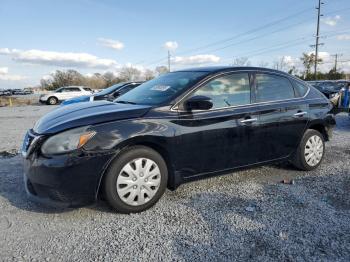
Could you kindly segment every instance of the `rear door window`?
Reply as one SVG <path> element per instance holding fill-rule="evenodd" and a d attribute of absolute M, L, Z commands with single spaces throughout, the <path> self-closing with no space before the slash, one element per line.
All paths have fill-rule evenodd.
<path fill-rule="evenodd" d="M 295 89 L 295 93 L 297 97 L 303 97 L 306 93 L 308 91 L 308 87 L 300 82 L 298 81 L 293 80 L 293 84 Z"/>
<path fill-rule="evenodd" d="M 256 102 L 265 102 L 295 98 L 294 90 L 292 85 L 290 81 L 285 77 L 280 76 L 271 74 L 259 73 L 256 76 Z"/>

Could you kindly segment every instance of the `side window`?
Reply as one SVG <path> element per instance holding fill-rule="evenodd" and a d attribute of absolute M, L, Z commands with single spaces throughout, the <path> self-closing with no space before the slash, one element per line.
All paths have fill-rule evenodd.
<path fill-rule="evenodd" d="M 295 92 L 297 97 L 303 97 L 306 93 L 308 89 L 308 87 L 300 82 L 298 81 L 293 80 L 293 84 L 296 92 Z"/>
<path fill-rule="evenodd" d="M 234 74 L 223 76 L 210 81 L 202 87 L 195 91 L 191 96 L 201 95 L 206 96 L 211 98 L 213 103 L 213 109 L 241 105 L 250 104 L 251 101 L 250 96 L 250 89 L 249 78 L 248 73 L 238 73 Z"/>
<path fill-rule="evenodd" d="M 119 90 L 119 94 L 121 95 L 128 92 L 129 91 L 135 87 L 136 86 L 130 85 L 127 86 Z"/>
<path fill-rule="evenodd" d="M 290 99 L 295 97 L 294 90 L 292 85 L 290 81 L 285 77 L 275 75 L 265 74 L 256 74 L 256 102 L 265 102 L 279 100 Z"/>
<path fill-rule="evenodd" d="M 92 91 L 92 89 L 90 88 L 83 87 L 85 88 L 82 88 L 86 91 Z"/>
<path fill-rule="evenodd" d="M 81 92 L 81 89 L 79 88 L 69 88 L 70 90 L 68 91 L 73 92 Z"/>

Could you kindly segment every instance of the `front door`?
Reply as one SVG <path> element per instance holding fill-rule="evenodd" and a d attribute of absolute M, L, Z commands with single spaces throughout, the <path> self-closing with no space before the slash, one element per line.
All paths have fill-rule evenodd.
<path fill-rule="evenodd" d="M 188 112 L 183 110 L 183 105 L 179 105 L 179 119 L 177 122 L 181 127 L 182 132 L 179 147 L 179 157 L 186 168 L 184 171 L 184 176 L 192 176 L 199 173 L 205 173 L 233 168 L 248 165 L 254 163 L 257 157 L 256 154 L 258 145 L 257 134 L 258 115 L 254 107 L 251 103 L 251 95 L 250 74 L 246 72 L 241 73 L 233 73 L 219 76 L 207 82 L 193 92 L 188 96 L 183 101 L 193 96 L 200 95 L 210 97 L 213 103 L 213 108 L 209 110 L 199 110 Z"/>

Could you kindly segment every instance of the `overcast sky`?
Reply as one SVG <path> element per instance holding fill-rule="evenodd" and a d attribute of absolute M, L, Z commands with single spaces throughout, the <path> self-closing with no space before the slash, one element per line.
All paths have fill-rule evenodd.
<path fill-rule="evenodd" d="M 178 68 L 208 65 L 228 65 L 237 57 L 248 57 L 253 66 L 267 63 L 271 66 L 274 61 L 284 56 L 290 65 L 300 66 L 299 58 L 303 52 L 311 52 L 316 28 L 316 0 L 217 1 L 209 0 L 146 1 L 86 0 L 57 1 L 41 0 L 0 0 L 0 88 L 24 87 L 30 85 L 38 85 L 41 78 L 56 70 L 76 69 L 84 74 L 109 71 L 117 72 L 122 65 L 133 65 L 142 70 L 146 68 L 154 69 L 158 65 L 166 65 L 167 50 L 171 51 L 173 68 Z M 324 71 L 330 68 L 334 59 L 331 55 L 341 53 L 340 61 L 350 61 L 350 0 L 326 0 L 322 7 L 321 40 L 324 45 L 320 47 L 321 55 L 325 63 L 321 67 Z M 342 69 L 350 71 L 350 62 L 343 62 L 339 64 Z"/>

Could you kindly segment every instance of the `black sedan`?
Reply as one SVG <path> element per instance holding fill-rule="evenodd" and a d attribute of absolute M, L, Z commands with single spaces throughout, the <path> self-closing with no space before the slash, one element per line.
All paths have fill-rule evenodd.
<path fill-rule="evenodd" d="M 64 206 L 79 206 L 90 203 L 102 195 L 114 209 L 123 213 L 139 212 L 148 209 L 157 202 L 167 188 L 174 190 L 182 183 L 193 180 L 227 173 L 245 168 L 283 161 L 290 161 L 300 170 L 313 170 L 319 166 L 323 158 L 325 150 L 325 141 L 329 140 L 335 123 L 334 116 L 329 113 L 332 107 L 328 100 L 317 90 L 304 82 L 285 73 L 269 69 L 249 67 L 211 67 L 183 70 L 166 74 L 145 83 L 123 95 L 113 102 L 101 101 L 93 103 L 80 103 L 57 109 L 41 118 L 25 136 L 22 151 L 24 159 L 25 186 L 30 197 L 38 201 Z"/>

